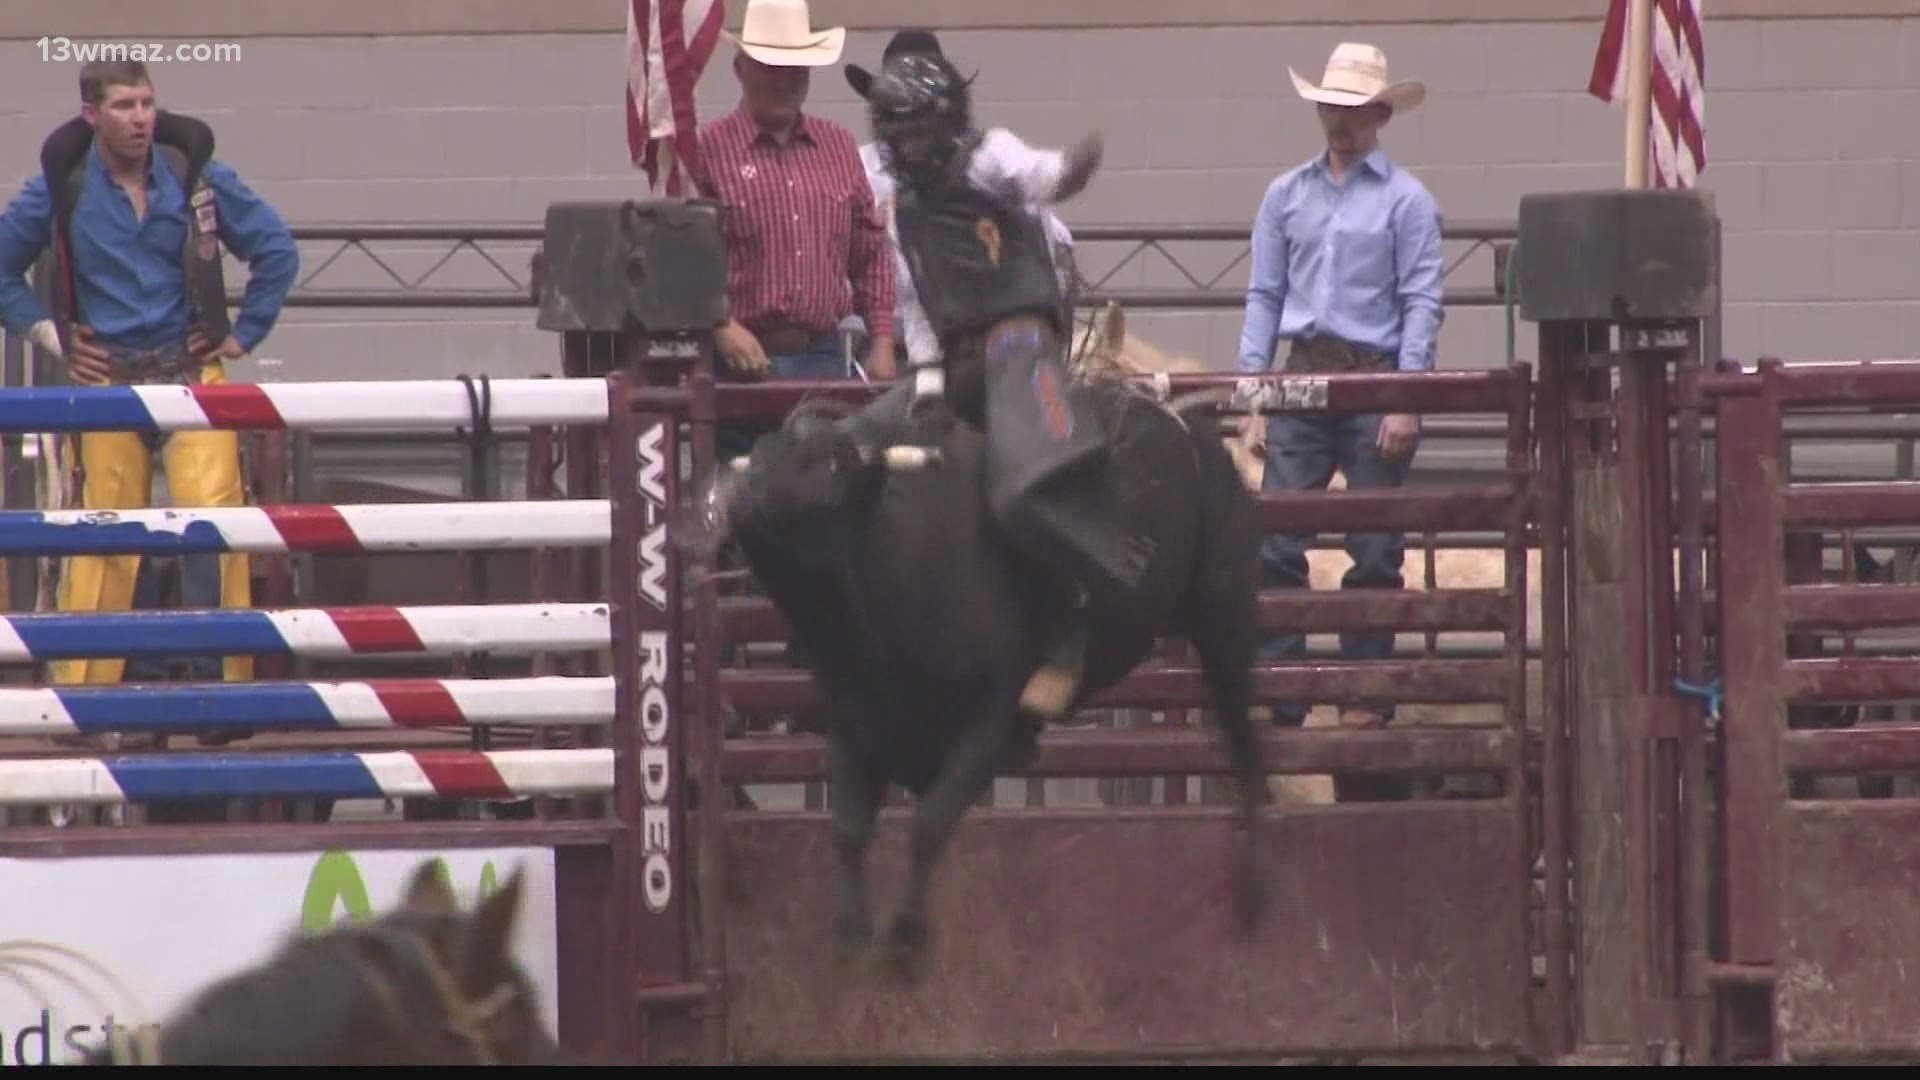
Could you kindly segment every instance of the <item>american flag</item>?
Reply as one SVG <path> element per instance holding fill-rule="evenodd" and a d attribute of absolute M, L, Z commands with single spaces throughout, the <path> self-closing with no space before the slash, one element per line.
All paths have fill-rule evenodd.
<path fill-rule="evenodd" d="M 665 161 L 664 189 L 668 197 L 681 196 L 684 170 L 696 164 L 698 143 L 694 95 L 697 82 L 715 48 L 725 16 L 724 0 L 628 0 L 626 40 L 627 74 L 625 97 L 628 148 L 631 162 L 646 171 L 651 188 L 659 192 L 663 182 L 661 164 Z"/>
<path fill-rule="evenodd" d="M 1655 188 L 1692 187 L 1706 164 L 1704 129 L 1704 53 L 1700 13 L 1703 0 L 1652 0 L 1653 16 L 1649 106 L 1649 179 Z M 1629 0 L 1610 0 L 1588 90 L 1604 102 L 1624 102 L 1627 96 L 1628 52 L 1627 29 Z"/>

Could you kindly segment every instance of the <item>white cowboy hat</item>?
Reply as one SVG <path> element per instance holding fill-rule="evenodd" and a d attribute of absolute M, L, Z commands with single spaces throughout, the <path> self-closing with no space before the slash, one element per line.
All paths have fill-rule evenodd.
<path fill-rule="evenodd" d="M 772 66 L 820 67 L 839 62 L 847 31 L 842 26 L 816 31 L 811 28 L 806 0 L 749 0 L 741 30 L 738 34 L 723 29 L 723 34 L 754 59 Z"/>
<path fill-rule="evenodd" d="M 1358 106 L 1377 101 L 1387 103 L 1396 114 L 1415 108 L 1425 99 L 1425 86 L 1417 81 L 1390 82 L 1385 54 L 1375 46 L 1356 43 L 1339 43 L 1331 53 L 1321 83 L 1317 85 L 1305 79 L 1290 67 L 1288 71 L 1300 96 L 1310 101 L 1341 106 Z"/>

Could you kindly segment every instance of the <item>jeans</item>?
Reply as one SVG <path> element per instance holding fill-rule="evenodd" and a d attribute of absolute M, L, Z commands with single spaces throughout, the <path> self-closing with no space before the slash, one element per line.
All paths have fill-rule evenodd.
<path fill-rule="evenodd" d="M 837 336 L 823 339 L 823 343 L 803 352 L 768 355 L 770 368 L 765 378 L 788 380 L 828 380 L 849 378 L 849 373 Z M 774 429 L 778 421 L 742 421 L 717 425 L 715 438 L 716 457 L 721 463 L 749 453 L 758 436 Z M 741 381 L 723 369 L 720 376 L 721 381 Z"/>
<path fill-rule="evenodd" d="M 1381 459 L 1376 443 L 1383 415 L 1311 416 L 1276 414 L 1268 418 L 1263 491 L 1293 491 L 1326 488 L 1336 467 L 1344 473 L 1349 490 L 1398 487 L 1408 474 L 1413 455 L 1391 463 Z M 1354 564 L 1341 579 L 1344 588 L 1403 588 L 1404 536 L 1393 532 L 1348 533 L 1345 547 Z M 1308 588 L 1307 550 L 1312 534 L 1271 534 L 1264 540 L 1262 550 L 1263 588 Z M 1395 636 L 1391 628 L 1343 632 L 1340 637 L 1343 660 L 1383 659 L 1391 655 Z M 1258 654 L 1262 660 L 1294 659 L 1305 655 L 1305 636 L 1296 632 L 1280 632 L 1266 637 Z M 1306 703 L 1276 702 L 1272 705 L 1276 722 L 1293 725 L 1304 722 Z M 1391 720 L 1391 703 L 1357 703 L 1353 706 L 1373 708 Z"/>
<path fill-rule="evenodd" d="M 818 380 L 848 378 L 848 371 L 837 338 L 830 338 L 827 343 L 802 352 L 769 356 L 771 370 L 768 377 L 776 379 L 797 379 Z"/>
<path fill-rule="evenodd" d="M 138 611 L 166 610 L 175 608 L 214 609 L 222 606 L 221 556 L 209 553 L 180 555 L 164 561 L 161 557 L 143 557 L 136 575 L 132 609 Z M 126 661 L 123 678 L 131 682 L 156 682 L 170 680 L 170 659 L 163 657 L 137 657 Z M 222 679 L 222 658 L 197 655 L 173 660 L 184 665 L 187 681 L 216 682 Z M 163 590 L 161 577 L 166 561 L 172 561 L 178 572 L 178 603 L 171 603 Z"/>

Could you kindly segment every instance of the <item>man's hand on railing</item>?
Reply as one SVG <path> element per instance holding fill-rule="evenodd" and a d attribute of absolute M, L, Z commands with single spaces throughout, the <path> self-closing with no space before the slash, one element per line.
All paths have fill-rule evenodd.
<path fill-rule="evenodd" d="M 716 353 L 729 369 L 738 374 L 752 378 L 763 377 L 770 368 L 770 361 L 756 336 L 736 320 L 731 320 L 716 330 L 714 340 Z"/>
<path fill-rule="evenodd" d="M 1264 379 L 1254 376 L 1247 376 L 1237 379 L 1230 403 L 1233 408 L 1253 410 L 1237 422 L 1239 436 L 1254 454 L 1264 454 L 1266 446 L 1267 417 L 1257 410 L 1266 402 L 1270 388 Z"/>

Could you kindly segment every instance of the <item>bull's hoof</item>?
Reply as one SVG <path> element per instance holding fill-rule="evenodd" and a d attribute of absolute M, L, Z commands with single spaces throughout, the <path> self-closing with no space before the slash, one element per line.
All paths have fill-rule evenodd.
<path fill-rule="evenodd" d="M 873 926 L 869 918 L 862 916 L 836 916 L 833 921 L 832 936 L 835 964 L 843 968 L 848 968 L 857 962 L 872 943 L 874 934 Z"/>
<path fill-rule="evenodd" d="M 886 975 L 897 985 L 912 986 L 921 982 L 927 974 L 931 952 L 930 947 L 931 932 L 927 923 L 920 918 L 902 917 L 896 919 L 888 930 L 883 946 Z"/>
<path fill-rule="evenodd" d="M 1236 928 L 1242 936 L 1253 934 L 1259 927 L 1265 908 L 1265 888 L 1255 875 L 1249 874 L 1237 881 L 1234 890 L 1234 908 Z"/>
<path fill-rule="evenodd" d="M 1252 934 L 1259 926 L 1267 905 L 1267 891 L 1260 872 L 1261 864 L 1257 854 L 1256 842 L 1249 837 L 1238 840 L 1234 857 L 1232 898 L 1236 927 L 1243 936 Z"/>

